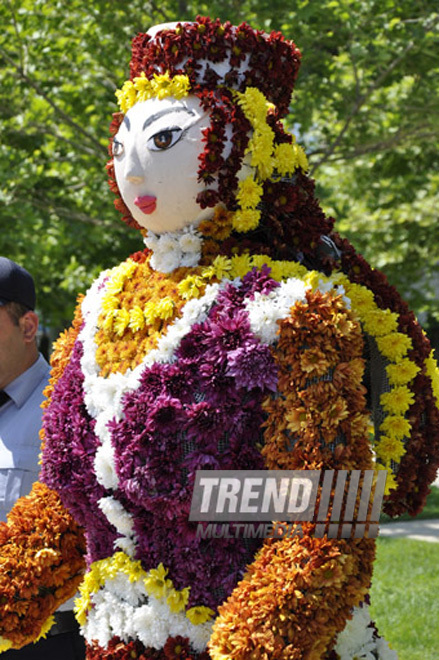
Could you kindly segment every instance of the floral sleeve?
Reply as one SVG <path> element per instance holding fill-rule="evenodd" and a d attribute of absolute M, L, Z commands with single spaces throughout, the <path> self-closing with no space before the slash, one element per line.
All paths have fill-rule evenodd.
<path fill-rule="evenodd" d="M 368 417 L 363 380 L 364 368 L 362 331 L 360 325 L 340 298 L 317 292 L 306 294 L 306 301 L 294 304 L 289 317 L 280 323 L 279 341 L 273 350 L 279 371 L 278 395 L 265 401 L 265 408 L 268 415 L 263 451 L 268 469 L 367 469 L 373 467 L 368 438 Z M 332 539 L 314 537 L 312 523 L 302 525 L 304 535 L 278 540 L 268 539 L 225 604 L 220 607 L 210 644 L 211 658 L 262 658 L 268 655 L 272 658 L 320 658 L 333 647 L 336 636 L 344 627 L 353 607 L 365 599 L 370 584 L 375 547 L 372 539 Z"/>
<path fill-rule="evenodd" d="M 54 621 L 52 615 L 59 605 L 75 594 L 81 581 L 84 568 L 84 540 L 82 532 L 62 505 L 57 494 L 44 485 L 36 482 L 31 494 L 20 499 L 9 514 L 7 524 L 1 523 L 0 531 L 0 652 L 12 648 L 19 648 L 38 639 L 49 631 Z"/>

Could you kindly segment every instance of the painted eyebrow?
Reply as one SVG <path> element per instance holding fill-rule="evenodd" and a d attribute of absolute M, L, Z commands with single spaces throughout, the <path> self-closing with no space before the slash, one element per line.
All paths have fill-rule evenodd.
<path fill-rule="evenodd" d="M 184 112 L 187 114 L 195 116 L 195 113 L 184 106 L 179 107 L 171 108 L 164 109 L 152 115 L 146 119 L 141 129 L 144 130 L 153 123 L 163 116 L 168 114 L 172 114 L 178 112 Z"/>

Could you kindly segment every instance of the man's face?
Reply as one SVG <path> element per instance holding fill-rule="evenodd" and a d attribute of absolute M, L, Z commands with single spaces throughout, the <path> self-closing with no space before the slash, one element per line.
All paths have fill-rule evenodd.
<path fill-rule="evenodd" d="M 26 323 L 25 317 L 21 317 L 17 326 L 4 306 L 0 306 L 0 390 L 5 387 L 21 373 L 22 366 L 26 353 L 25 327 Z"/>

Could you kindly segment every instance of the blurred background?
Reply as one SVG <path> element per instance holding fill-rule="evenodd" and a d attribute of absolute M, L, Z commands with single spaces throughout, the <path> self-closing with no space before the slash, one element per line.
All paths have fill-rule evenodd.
<path fill-rule="evenodd" d="M 140 1 L 82 0 L 3 0 L 0 11 L 0 253 L 25 265 L 36 279 L 42 325 L 51 337 L 70 322 L 76 298 L 103 268 L 110 267 L 143 246 L 139 234 L 121 223 L 106 181 L 108 126 L 116 107 L 114 91 L 128 78 L 131 37 L 156 23 L 193 18 L 199 13 L 238 23 L 244 20 L 267 31 L 280 30 L 301 48 L 303 61 L 288 121 L 307 152 L 323 209 L 337 219 L 336 229 L 350 239 L 371 264 L 383 270 L 412 305 L 435 344 L 439 346 L 439 221 L 439 118 L 438 114 L 439 18 L 436 0 L 289 0 L 225 0 L 197 3 L 185 0 Z"/>

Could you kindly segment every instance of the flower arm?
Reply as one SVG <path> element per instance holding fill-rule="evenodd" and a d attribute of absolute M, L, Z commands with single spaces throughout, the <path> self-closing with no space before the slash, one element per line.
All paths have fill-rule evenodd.
<path fill-rule="evenodd" d="M 339 298 L 317 292 L 307 294 L 306 303 L 296 303 L 287 319 L 281 320 L 279 340 L 274 351 L 279 370 L 278 393 L 265 402 L 267 416 L 264 453 L 268 469 L 368 469 L 372 467 L 368 435 L 368 414 L 362 381 L 364 370 L 362 328 Z M 344 627 L 354 607 L 364 600 L 370 584 L 375 547 L 372 539 L 332 539 L 314 537 L 314 523 L 302 524 L 303 535 L 278 540 L 267 539 L 242 580 L 219 610 L 209 645 L 211 657 L 215 659 L 274 658 L 297 658 L 318 659 L 334 646 L 336 636 Z"/>
<path fill-rule="evenodd" d="M 29 495 L 19 499 L 8 516 L 8 523 L 0 523 L 0 652 L 12 648 L 20 648 L 48 632 L 53 622 L 52 615 L 59 605 L 74 595 L 81 581 L 85 566 L 84 558 L 85 544 L 82 531 L 63 506 L 57 494 L 46 486 L 37 482 Z"/>

